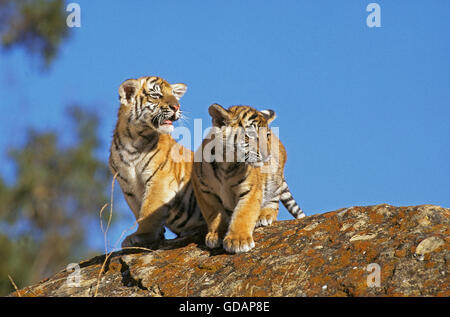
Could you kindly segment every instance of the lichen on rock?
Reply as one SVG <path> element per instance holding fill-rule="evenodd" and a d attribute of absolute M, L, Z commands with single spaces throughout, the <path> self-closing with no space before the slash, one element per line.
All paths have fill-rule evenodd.
<path fill-rule="evenodd" d="M 307 217 L 297 220 L 275 222 L 272 226 L 255 229 L 256 248 L 244 254 L 228 254 L 221 250 L 208 250 L 203 243 L 203 234 L 166 241 L 159 250 L 125 250 L 101 256 L 79 263 L 81 276 L 79 285 L 75 286 L 66 284 L 70 273 L 63 271 L 39 283 L 14 292 L 11 296 L 260 296 L 450 296 L 447 270 L 449 255 L 449 209 L 431 205 L 399 207 L 384 204 L 375 206 L 353 207 Z M 379 274 L 379 286 L 369 284 L 370 274 Z M 379 272 L 366 270 L 369 265 L 380 268 Z"/>

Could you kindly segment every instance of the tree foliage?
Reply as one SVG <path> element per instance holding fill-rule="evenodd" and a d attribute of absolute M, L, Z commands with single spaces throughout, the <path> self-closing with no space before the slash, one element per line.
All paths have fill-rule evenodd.
<path fill-rule="evenodd" d="M 70 107 L 68 113 L 74 126 L 65 127 L 64 131 L 74 136 L 75 140 L 70 146 L 63 146 L 60 134 L 54 131 L 38 131 L 31 129 L 27 131 L 25 144 L 9 149 L 7 157 L 14 163 L 16 174 L 14 180 L 6 182 L 0 177 L 0 296 L 8 294 L 14 289 L 8 277 L 9 274 L 20 288 L 65 268 L 69 262 L 78 262 L 80 258 L 89 256 L 89 240 L 93 235 L 88 228 L 98 228 L 100 208 L 109 201 L 110 177 L 105 160 L 98 159 L 95 154 L 101 144 L 97 135 L 98 120 L 97 116 L 78 107 Z M 0 46 L 7 51 L 17 47 L 23 49 L 30 55 L 42 59 L 46 68 L 54 61 L 61 46 L 69 36 L 63 0 L 0 0 Z"/>
<path fill-rule="evenodd" d="M 61 44 L 69 35 L 68 28 L 66 24 L 66 14 L 63 0 L 0 0 L 0 33 L 2 46 L 6 49 L 10 49 L 19 46 L 23 46 L 29 53 L 41 56 L 45 62 L 45 66 L 48 67 L 55 57 Z"/>
<path fill-rule="evenodd" d="M 0 248 L 3 259 L 0 263 L 0 293 L 14 291 L 6 278 L 9 273 L 22 287 L 64 268 L 70 261 L 78 261 L 80 257 L 85 256 L 88 245 L 86 228 L 93 223 L 99 225 L 99 212 L 102 206 L 109 201 L 109 187 L 111 178 L 105 162 L 96 158 L 95 153 L 100 144 L 97 134 L 98 119 L 94 114 L 84 111 L 78 107 L 73 107 L 68 110 L 75 127 L 67 129 L 76 132 L 76 140 L 71 146 L 61 146 L 57 132 L 40 132 L 33 130 L 28 131 L 26 144 L 10 149 L 9 157 L 15 163 L 17 175 L 14 184 L 9 186 L 0 180 L 0 197 L 2 201 L 0 208 Z"/>

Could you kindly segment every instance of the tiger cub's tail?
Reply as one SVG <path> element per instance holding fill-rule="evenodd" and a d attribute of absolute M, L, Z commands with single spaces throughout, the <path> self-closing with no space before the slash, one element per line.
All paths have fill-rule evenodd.
<path fill-rule="evenodd" d="M 294 199 L 284 178 L 283 177 L 283 182 L 281 186 L 281 194 L 280 199 L 283 204 L 286 208 L 293 216 L 294 218 L 299 219 L 305 217 L 303 210 L 302 210 Z"/>

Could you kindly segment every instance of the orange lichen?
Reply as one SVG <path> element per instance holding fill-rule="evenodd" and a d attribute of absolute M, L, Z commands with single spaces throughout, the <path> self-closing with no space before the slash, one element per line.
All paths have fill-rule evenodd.
<path fill-rule="evenodd" d="M 425 226 L 418 224 L 417 218 L 422 220 L 419 207 L 397 207 L 381 205 L 366 207 L 355 207 L 309 217 L 300 220 L 280 221 L 269 227 L 257 228 L 254 236 L 256 247 L 247 253 L 239 254 L 228 254 L 221 250 L 209 250 L 202 244 L 203 236 L 187 243 L 182 240 L 167 243 L 165 249 L 154 252 L 119 254 L 112 256 L 106 266 L 106 272 L 99 281 L 99 296 L 150 296 L 154 294 L 166 296 L 386 296 L 450 296 L 445 265 L 450 243 L 448 224 L 448 210 L 439 207 L 433 208 L 434 216 L 428 218 L 429 223 Z M 91 294 L 87 288 L 68 288 L 64 286 L 68 273 L 62 271 L 46 281 L 12 294 L 12 296 L 83 296 Z M 101 256 L 82 263 L 82 281 L 96 280 L 105 257 Z M 415 254 L 417 246 L 425 239 L 434 236 L 446 240 L 445 244 L 425 254 Z M 371 262 L 381 266 L 381 287 L 369 287 L 366 280 L 371 273 L 366 269 Z M 129 274 L 129 281 L 134 282 L 132 287 L 126 286 L 124 274 Z"/>
<path fill-rule="evenodd" d="M 407 250 L 406 249 L 402 249 L 400 250 L 396 250 L 394 254 L 397 257 L 402 258 L 406 256 L 407 252 Z"/>
<path fill-rule="evenodd" d="M 369 215 L 370 223 L 373 224 L 378 224 L 382 223 L 385 219 L 384 215 L 379 213 L 375 211 L 371 211 L 367 214 Z"/>

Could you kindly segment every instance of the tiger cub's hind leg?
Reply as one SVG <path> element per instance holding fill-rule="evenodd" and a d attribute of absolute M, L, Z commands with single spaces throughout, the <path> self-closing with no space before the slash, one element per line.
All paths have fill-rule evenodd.
<path fill-rule="evenodd" d="M 270 225 L 274 222 L 276 221 L 279 209 L 278 207 L 274 208 L 264 207 L 266 208 L 261 209 L 260 216 L 259 216 L 257 221 L 255 227 L 265 226 L 269 226 Z"/>
<path fill-rule="evenodd" d="M 274 193 L 270 193 L 265 197 L 261 207 L 260 215 L 257 220 L 256 227 L 264 226 L 268 226 L 270 225 L 277 220 L 277 216 L 279 211 L 279 206 L 280 194 Z"/>
<path fill-rule="evenodd" d="M 164 240 L 164 234 L 165 230 L 163 226 L 158 233 L 158 237 L 155 239 L 155 233 L 135 233 L 131 234 L 125 238 L 121 245 L 123 249 L 130 248 L 140 247 L 144 247 L 152 249 L 157 249 Z"/>

